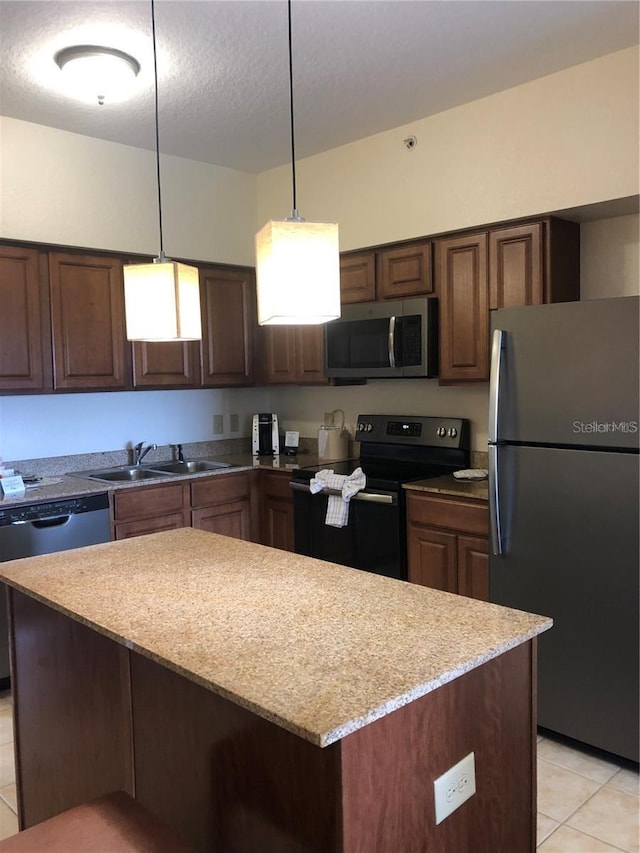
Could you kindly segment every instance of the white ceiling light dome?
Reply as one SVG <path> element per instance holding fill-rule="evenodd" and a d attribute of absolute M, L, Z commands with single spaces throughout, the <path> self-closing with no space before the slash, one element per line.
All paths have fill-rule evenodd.
<path fill-rule="evenodd" d="M 65 84 L 71 96 L 83 101 L 102 105 L 106 102 L 112 103 L 124 100 L 130 96 L 134 82 L 140 70 L 140 63 L 132 56 L 115 48 L 93 45 L 75 45 L 60 50 L 54 57 L 56 63 L 63 73 Z"/>

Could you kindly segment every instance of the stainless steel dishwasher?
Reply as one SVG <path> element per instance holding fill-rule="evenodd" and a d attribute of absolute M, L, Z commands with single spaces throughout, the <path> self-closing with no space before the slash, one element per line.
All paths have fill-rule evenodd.
<path fill-rule="evenodd" d="M 108 494 L 102 494 L 20 506 L 0 506 L 0 562 L 41 555 L 110 541 L 110 524 Z M 8 685 L 9 673 L 7 613 L 6 600 L 6 585 L 0 582 L 0 690 Z"/>

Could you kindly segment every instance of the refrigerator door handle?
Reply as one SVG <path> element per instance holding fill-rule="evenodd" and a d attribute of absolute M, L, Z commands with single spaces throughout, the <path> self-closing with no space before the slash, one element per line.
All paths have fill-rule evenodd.
<path fill-rule="evenodd" d="M 498 458 L 499 447 L 495 445 L 489 445 L 488 450 L 489 494 L 489 504 L 491 547 L 493 555 L 503 555 L 503 546 L 501 516 L 499 492 Z"/>
<path fill-rule="evenodd" d="M 491 359 L 490 384 L 488 431 L 488 439 L 489 443 L 498 441 L 498 422 L 500 399 L 501 376 L 503 367 L 503 355 L 506 344 L 506 331 L 497 329 L 493 332 Z"/>

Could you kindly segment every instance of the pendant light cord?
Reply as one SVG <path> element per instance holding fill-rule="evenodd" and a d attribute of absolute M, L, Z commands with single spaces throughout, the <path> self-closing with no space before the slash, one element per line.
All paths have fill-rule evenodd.
<path fill-rule="evenodd" d="M 155 16 L 155 7 L 154 0 L 151 0 L 152 36 L 153 53 L 154 81 L 155 119 L 156 170 L 157 174 L 158 211 L 160 246 L 160 252 L 158 260 L 162 263 L 164 260 L 162 211 L 161 192 L 160 160 L 159 149 L 159 118 L 158 95 L 158 79 L 157 62 L 156 39 Z"/>
<path fill-rule="evenodd" d="M 291 220 L 300 220 L 297 208 L 295 150 L 294 115 L 293 82 L 292 36 L 291 15 L 291 0 L 288 0 L 288 43 L 289 65 L 290 116 L 291 140 L 292 176 L 292 213 Z"/>

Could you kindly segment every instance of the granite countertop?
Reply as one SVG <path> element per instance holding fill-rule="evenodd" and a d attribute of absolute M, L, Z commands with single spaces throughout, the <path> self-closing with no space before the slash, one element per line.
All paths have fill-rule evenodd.
<path fill-rule="evenodd" d="M 0 563 L 0 579 L 117 641 L 317 745 L 324 747 L 550 628 L 550 619 L 195 529 L 185 528 L 54 554 Z"/>
<path fill-rule="evenodd" d="M 24 493 L 9 497 L 0 496 L 0 510 L 5 507 L 22 506 L 31 504 L 106 493 L 119 489 L 138 488 L 205 477 L 236 473 L 245 470 L 261 469 L 286 471 L 305 466 L 318 464 L 318 457 L 309 454 L 292 457 L 281 455 L 277 457 L 255 457 L 250 453 L 236 453 L 217 457 L 216 461 L 228 463 L 233 467 L 216 469 L 209 471 L 182 475 L 160 476 L 135 482 L 103 482 L 76 476 L 72 473 L 48 475 L 43 476 L 39 483 L 27 487 Z"/>
<path fill-rule="evenodd" d="M 405 490 L 425 492 L 455 496 L 488 500 L 488 479 L 474 481 L 458 479 L 450 475 L 411 482 L 404 484 Z"/>

